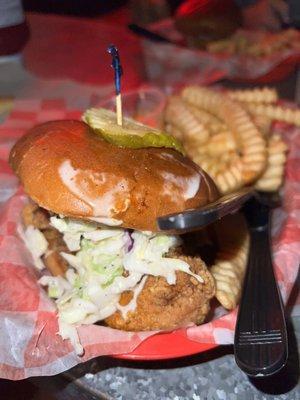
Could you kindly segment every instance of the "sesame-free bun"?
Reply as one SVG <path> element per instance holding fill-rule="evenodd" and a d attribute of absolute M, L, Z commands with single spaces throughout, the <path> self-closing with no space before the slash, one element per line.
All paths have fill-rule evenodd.
<path fill-rule="evenodd" d="M 164 148 L 146 148 L 140 149 L 122 148 L 108 143 L 90 129 L 84 122 L 72 120 L 48 122 L 37 126 L 32 129 L 15 144 L 10 155 L 10 164 L 20 179 L 27 194 L 40 206 L 54 213 L 75 218 L 93 219 L 107 224 L 114 223 L 124 227 L 142 230 L 157 230 L 156 217 L 207 204 L 219 196 L 213 181 L 198 166 L 175 150 Z"/>

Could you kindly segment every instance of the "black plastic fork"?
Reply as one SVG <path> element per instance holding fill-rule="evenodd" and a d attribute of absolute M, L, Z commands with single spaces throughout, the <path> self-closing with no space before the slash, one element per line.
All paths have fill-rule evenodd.
<path fill-rule="evenodd" d="M 234 351 L 237 364 L 249 376 L 263 377 L 271 375 L 277 372 L 285 365 L 288 354 L 287 334 L 284 313 L 280 294 L 276 281 L 273 269 L 270 247 L 269 225 L 271 208 L 275 205 L 274 196 L 261 194 L 251 199 L 244 208 L 244 212 L 250 232 L 250 247 L 249 256 L 243 291 L 239 309 L 235 334 Z"/>
<path fill-rule="evenodd" d="M 281 299 L 274 274 L 272 262 L 269 231 L 270 213 L 272 208 L 280 203 L 278 194 L 257 193 L 251 188 L 244 188 L 232 194 L 222 197 L 215 202 L 203 207 L 165 216 L 158 218 L 157 223 L 160 230 L 179 234 L 199 229 L 212 223 L 228 214 L 236 212 L 243 207 L 244 214 L 247 220 L 250 234 L 250 248 L 244 285 L 239 309 L 234 341 L 235 358 L 238 365 L 248 376 L 263 377 L 272 375 L 281 369 L 285 364 L 288 356 L 287 335 L 284 313 Z"/>

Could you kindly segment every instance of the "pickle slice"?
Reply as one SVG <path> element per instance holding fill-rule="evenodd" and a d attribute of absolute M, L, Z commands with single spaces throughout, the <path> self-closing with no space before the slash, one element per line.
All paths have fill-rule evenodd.
<path fill-rule="evenodd" d="M 177 139 L 170 135 L 155 128 L 147 126 L 130 118 L 124 117 L 122 126 L 118 125 L 117 122 L 116 113 L 106 109 L 100 108 L 97 109 L 93 108 L 88 110 L 83 114 L 82 118 L 95 132 L 103 137 L 107 141 L 115 145 L 122 147 L 136 148 L 157 147 L 163 147 L 172 148 L 182 153 L 184 152 L 182 145 Z"/>

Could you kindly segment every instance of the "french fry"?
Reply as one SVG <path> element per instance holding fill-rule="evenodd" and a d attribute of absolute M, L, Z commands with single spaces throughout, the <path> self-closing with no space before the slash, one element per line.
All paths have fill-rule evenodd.
<path fill-rule="evenodd" d="M 277 100 L 277 91 L 267 88 L 248 90 L 221 92 L 206 88 L 190 86 L 184 89 L 180 96 L 171 99 L 171 107 L 167 108 L 166 115 L 166 130 L 181 140 L 189 157 L 203 168 L 214 180 L 220 192 L 224 194 L 231 192 L 250 183 L 256 185 L 257 189 L 269 191 L 278 189 L 282 183 L 284 166 L 286 159 L 286 146 L 278 135 L 272 135 L 272 118 L 280 118 L 288 122 L 297 122 L 299 110 L 284 108 L 271 104 Z M 193 124 L 187 128 L 186 115 L 193 116 L 192 123 L 198 125 L 198 131 Z"/>
<path fill-rule="evenodd" d="M 243 32 L 237 32 L 228 39 L 211 42 L 208 43 L 207 48 L 208 51 L 214 53 L 225 52 L 228 54 L 253 56 L 254 57 L 265 57 L 277 52 L 283 52 L 292 49 L 299 49 L 299 33 L 296 29 L 292 29 L 284 30 L 278 33 L 272 33 L 268 32 L 264 33 L 260 33 L 260 39 L 256 38 L 256 39 L 250 37 Z"/>
<path fill-rule="evenodd" d="M 208 173 L 214 179 L 218 187 L 217 178 L 217 177 L 224 163 L 219 162 L 219 163 L 213 158 L 204 155 L 204 156 L 199 155 L 198 157 L 194 159 L 196 163 L 200 165 L 202 169 Z"/>
<path fill-rule="evenodd" d="M 234 191 L 242 187 L 243 187 L 243 176 L 242 172 L 243 166 L 240 160 L 237 158 L 224 168 L 219 170 L 219 172 L 216 176 L 215 179 L 217 186 L 221 193 L 226 194 Z"/>
<path fill-rule="evenodd" d="M 222 156 L 218 157 L 210 157 L 203 153 L 198 155 L 193 160 L 202 167 L 214 180 L 220 192 L 224 194 L 229 193 L 243 186 L 242 171 L 242 166 L 241 162 L 237 156 L 233 153 L 226 153 Z M 230 161 L 227 159 L 229 157 Z"/>
<path fill-rule="evenodd" d="M 217 237 L 220 244 L 220 249 L 217 255 L 215 262 L 211 268 L 211 272 L 215 279 L 216 285 L 216 297 L 223 307 L 229 310 L 234 309 L 238 304 L 240 299 L 244 277 L 246 269 L 249 247 L 249 236 L 244 218 L 239 214 L 228 216 L 217 223 L 215 228 L 217 233 Z"/>
<path fill-rule="evenodd" d="M 244 102 L 249 103 L 247 102 L 256 103 L 262 103 L 266 104 L 270 103 L 274 103 L 279 100 L 278 99 L 278 95 L 276 90 L 274 89 L 269 88 L 265 87 L 266 88 L 261 88 L 241 90 L 236 90 L 228 91 L 227 94 L 231 99 L 240 102 Z"/>
<path fill-rule="evenodd" d="M 175 128 L 182 132 L 185 138 L 191 141 L 196 145 L 200 145 L 206 142 L 209 137 L 209 133 L 205 126 L 198 121 L 196 117 L 192 114 L 181 99 L 177 96 L 172 96 L 169 101 L 166 107 L 165 114 L 164 118 L 166 123 L 172 124 Z"/>
<path fill-rule="evenodd" d="M 272 119 L 264 115 L 252 115 L 252 119 L 257 128 L 260 130 L 263 135 L 265 139 L 270 135 L 272 123 Z"/>
<path fill-rule="evenodd" d="M 238 103 L 231 100 L 225 95 L 206 88 L 191 86 L 185 88 L 182 92 L 182 96 L 185 101 L 190 104 L 197 107 L 202 108 L 206 111 L 212 113 L 225 122 L 239 144 L 239 150 L 243 166 L 242 175 L 243 173 L 243 180 L 245 184 L 251 183 L 259 177 L 265 169 L 267 160 L 266 145 L 265 140 L 262 134 L 257 128 L 247 113 Z"/>
<path fill-rule="evenodd" d="M 224 123 L 222 121 L 212 114 L 204 110 L 189 104 L 186 104 L 187 107 L 200 123 L 204 124 L 210 132 L 212 134 L 217 134 L 223 131 L 228 131 L 228 129 Z"/>
<path fill-rule="evenodd" d="M 165 127 L 166 132 L 175 137 L 181 141 L 183 142 L 184 140 L 184 136 L 182 132 L 176 127 L 172 124 L 166 124 Z"/>
<path fill-rule="evenodd" d="M 286 159 L 287 146 L 282 140 L 279 135 L 274 135 L 270 137 L 268 145 L 268 162 L 267 167 L 265 171 L 255 184 L 255 188 L 262 191 L 275 191 L 279 189 L 283 181 L 284 170 Z"/>
<path fill-rule="evenodd" d="M 217 134 L 210 138 L 210 139 L 207 143 L 202 146 L 201 151 L 206 153 L 207 155 L 212 157 L 221 156 L 227 153 L 228 152 L 235 151 L 237 146 L 233 136 L 230 132 L 222 132 Z"/>
<path fill-rule="evenodd" d="M 285 122 L 296 125 L 296 126 L 300 126 L 300 109 L 295 109 L 273 105 L 267 104 L 269 105 L 262 104 L 248 103 L 243 106 L 252 114 L 255 115 L 262 115 L 267 117 L 272 120 L 276 120 Z"/>

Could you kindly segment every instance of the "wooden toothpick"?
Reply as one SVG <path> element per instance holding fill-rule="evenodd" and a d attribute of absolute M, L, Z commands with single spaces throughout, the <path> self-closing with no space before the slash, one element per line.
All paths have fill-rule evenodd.
<path fill-rule="evenodd" d="M 116 105 L 117 123 L 118 125 L 122 126 L 122 109 L 121 88 L 121 75 L 123 74 L 123 70 L 121 64 L 119 55 L 118 50 L 115 45 L 110 45 L 107 50 L 112 57 L 112 63 L 111 65 L 115 72 L 114 78 L 115 82 L 116 101 Z"/>
<path fill-rule="evenodd" d="M 122 126 L 123 119 L 122 118 L 122 104 L 121 93 L 120 93 L 116 95 L 116 105 L 117 123 L 118 125 Z"/>

